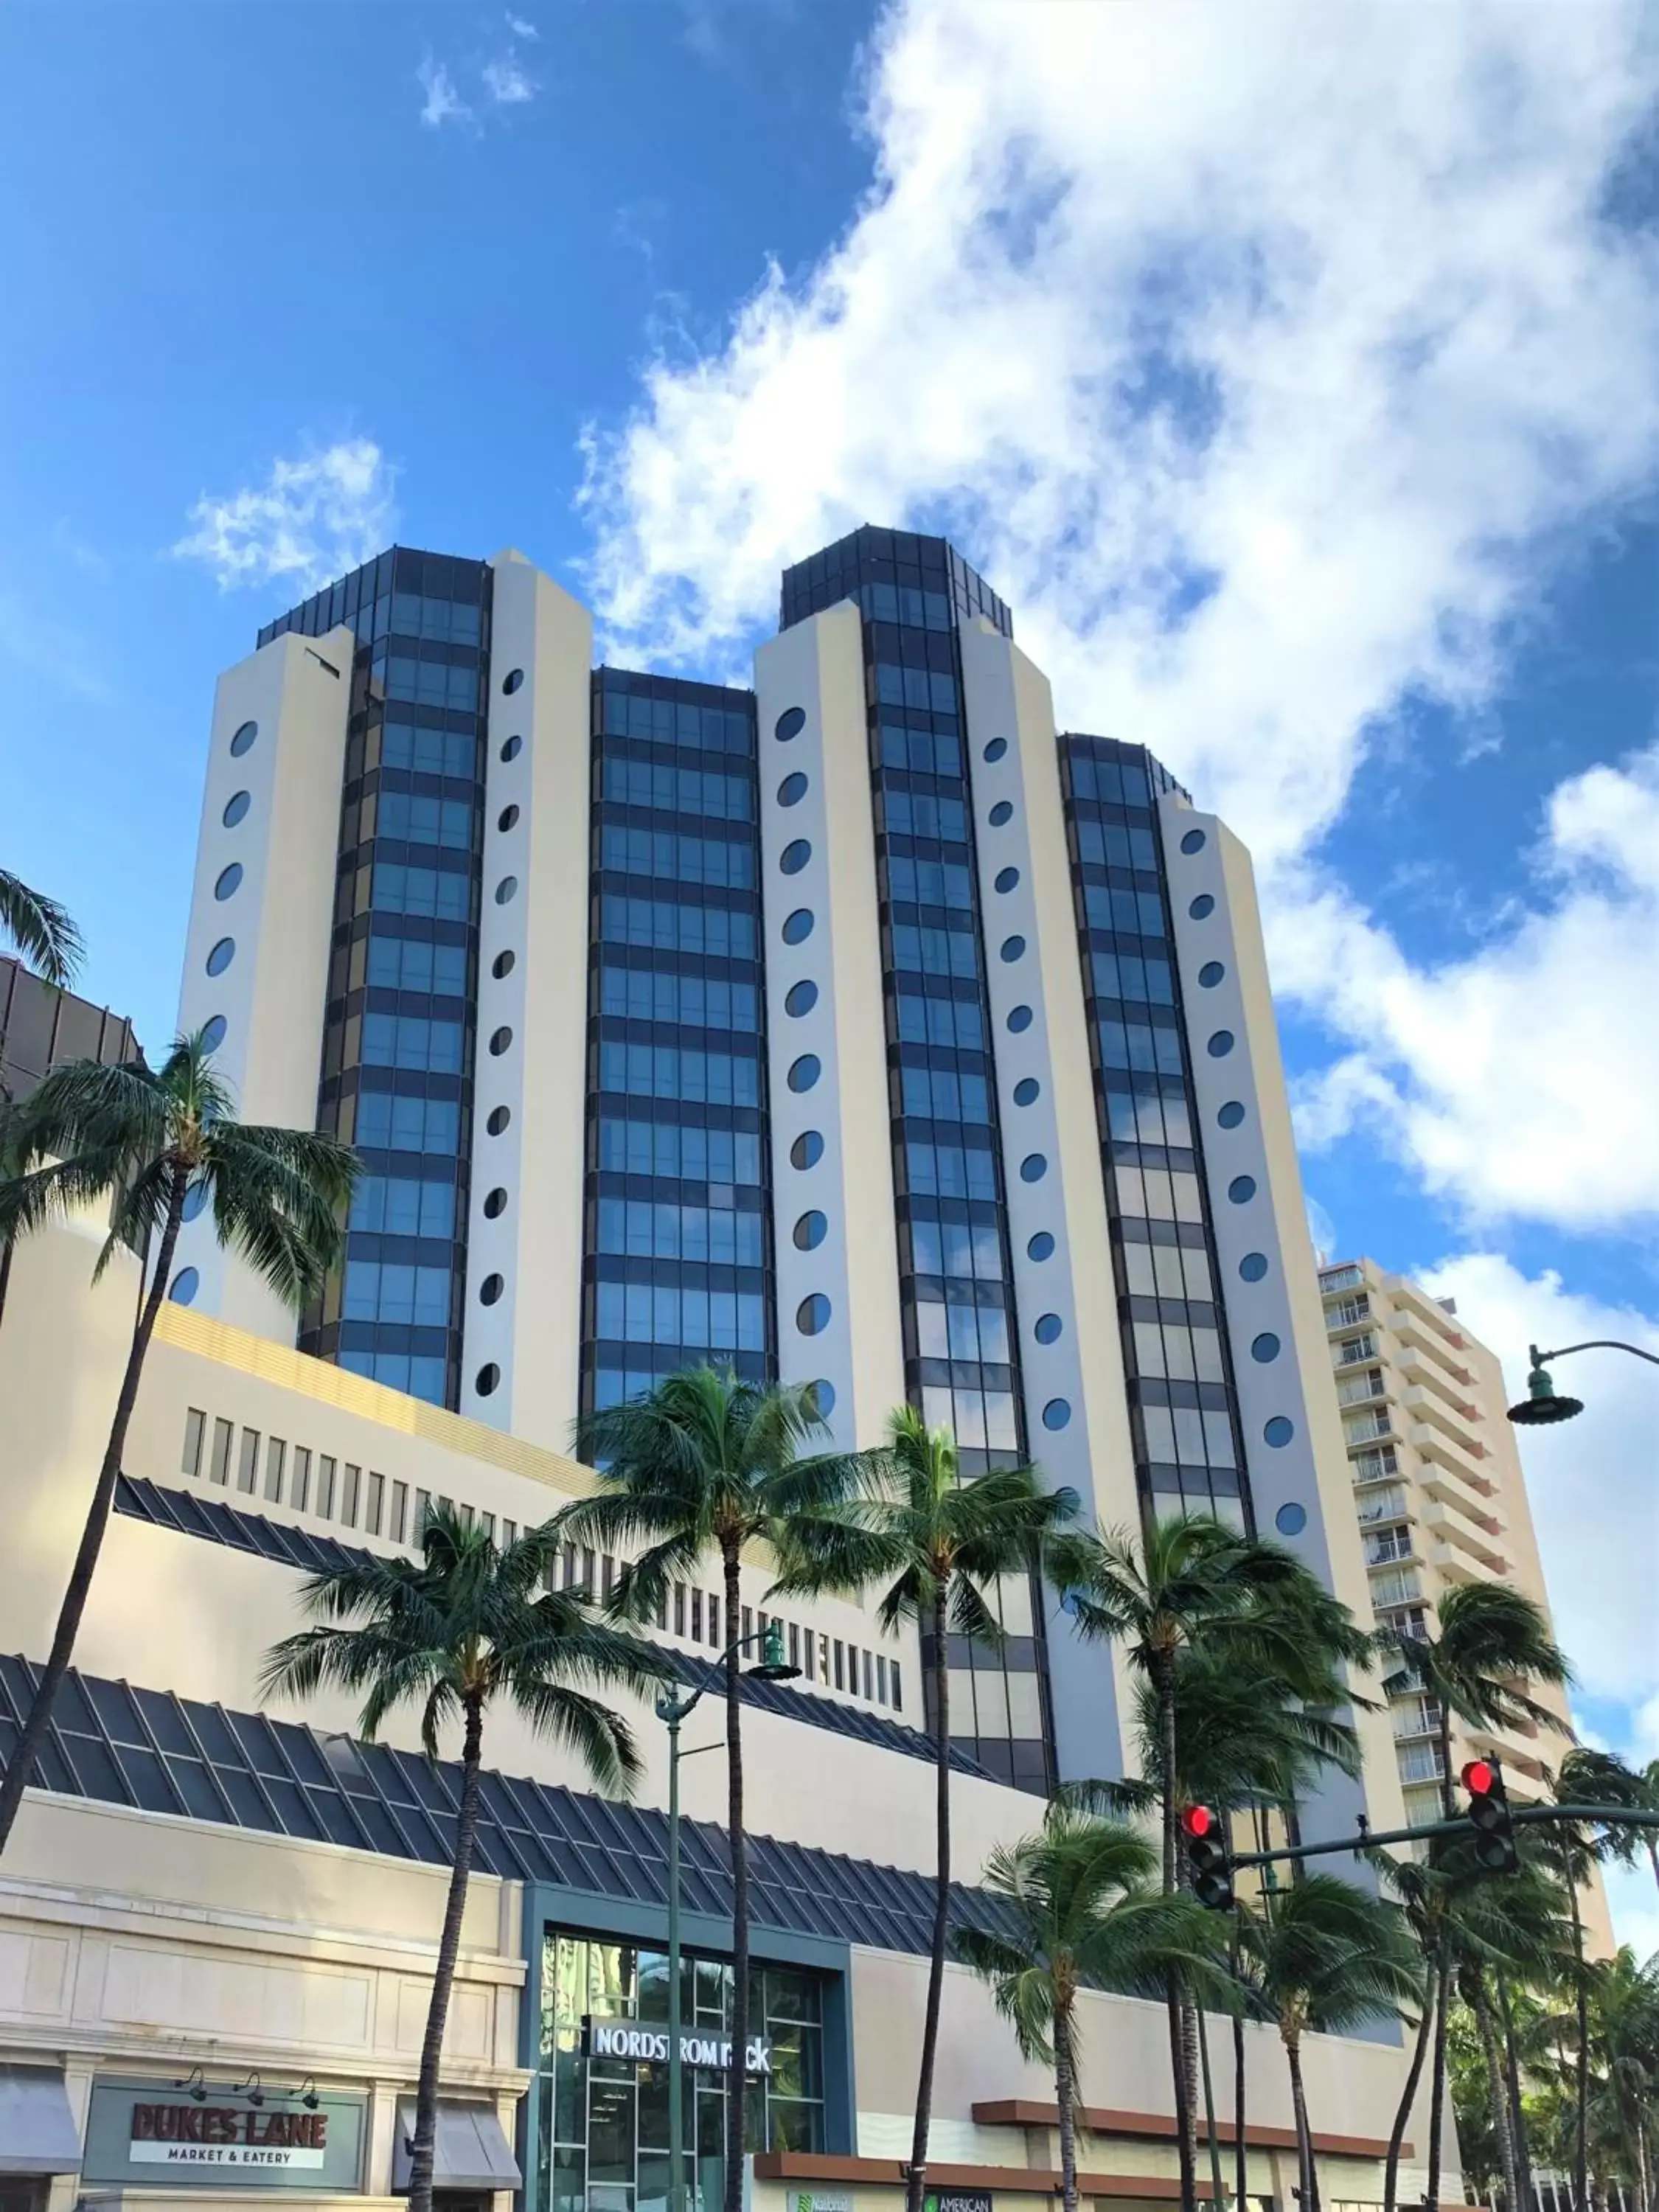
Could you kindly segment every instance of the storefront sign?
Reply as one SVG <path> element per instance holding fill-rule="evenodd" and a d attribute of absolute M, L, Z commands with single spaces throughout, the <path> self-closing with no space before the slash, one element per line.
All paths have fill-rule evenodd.
<path fill-rule="evenodd" d="M 643 2027 L 623 2021 L 603 2021 L 583 2017 L 580 2050 L 584 2057 L 632 2063 L 667 2063 L 670 2053 L 668 2031 Z M 723 2070 L 730 2069 L 732 2047 L 730 2039 L 694 2033 L 683 2033 L 680 2039 L 680 2058 L 683 2066 Z M 750 2075 L 770 2075 L 770 2040 L 756 2036 L 748 2040 L 746 2071 Z"/>
<path fill-rule="evenodd" d="M 793 2191 L 788 2194 L 787 2212 L 853 2212 L 853 2199 L 850 2193 L 817 2191 Z"/>
<path fill-rule="evenodd" d="M 98 2081 L 93 2086 L 82 2169 L 84 2180 L 161 2185 L 166 2181 L 346 2191 L 360 2188 L 365 2100 L 331 2095 L 301 2099 L 279 2090 L 257 2091 L 202 2085 L 204 2094 L 183 2093 L 170 2083 Z"/>
<path fill-rule="evenodd" d="M 939 2190 L 926 2191 L 923 2199 L 924 2212 L 993 2212 L 994 2200 L 990 2192 Z"/>

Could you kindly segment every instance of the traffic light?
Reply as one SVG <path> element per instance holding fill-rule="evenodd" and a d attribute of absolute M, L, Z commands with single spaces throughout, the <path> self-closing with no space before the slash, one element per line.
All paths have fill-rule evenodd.
<path fill-rule="evenodd" d="M 1187 1808 L 1180 1818 L 1186 1841 L 1187 1866 L 1193 1891 L 1200 1904 L 1216 1911 L 1231 1911 L 1235 1904 L 1230 1854 L 1224 1823 L 1216 1812 L 1200 1804 Z"/>
<path fill-rule="evenodd" d="M 1468 1813 L 1474 1831 L 1474 1856 L 1481 1871 L 1507 1875 L 1517 1872 L 1519 1865 L 1509 1805 L 1499 1770 L 1494 1762 L 1477 1758 L 1463 1765 L 1461 1780 L 1468 1794 Z"/>

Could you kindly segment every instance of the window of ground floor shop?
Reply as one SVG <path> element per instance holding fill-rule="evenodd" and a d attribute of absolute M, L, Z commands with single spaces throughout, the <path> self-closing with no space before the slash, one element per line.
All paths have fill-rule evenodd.
<path fill-rule="evenodd" d="M 666 2212 L 669 2191 L 669 2071 L 666 2061 L 583 2055 L 583 2025 L 624 2022 L 665 2031 L 669 2017 L 668 1960 L 665 1951 L 549 1929 L 544 1944 L 537 2133 L 530 2212 Z M 750 2080 L 745 2118 L 745 2148 L 817 2151 L 824 2148 L 823 1998 L 821 1977 L 798 1968 L 756 1961 L 750 1974 L 750 2036 L 764 2041 L 766 2070 Z M 686 2212 L 717 2212 L 722 2198 L 726 2098 L 724 2074 L 714 2066 L 692 2063 L 682 2071 L 682 2114 Z M 729 1961 L 685 1954 L 682 1958 L 681 2032 L 714 2049 L 730 2027 L 732 1974 Z"/>

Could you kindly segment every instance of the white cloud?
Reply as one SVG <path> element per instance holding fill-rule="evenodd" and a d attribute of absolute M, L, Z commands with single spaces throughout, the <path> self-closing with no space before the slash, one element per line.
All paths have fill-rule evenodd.
<path fill-rule="evenodd" d="M 1632 1947 L 1639 1962 L 1659 1954 L 1659 1893 L 1645 1852 L 1630 1867 L 1609 1866 L 1602 1872 L 1616 1941 Z"/>
<path fill-rule="evenodd" d="M 276 459 L 263 488 L 246 487 L 222 498 L 203 494 L 190 512 L 194 528 L 171 550 L 177 555 L 203 561 L 213 570 L 222 588 L 282 580 L 301 595 L 362 562 L 388 543 L 396 520 L 392 496 L 393 471 L 377 444 L 362 438 L 340 441 L 298 460 Z"/>
<path fill-rule="evenodd" d="M 534 99 L 538 87 L 512 53 L 485 64 L 482 72 L 482 81 L 488 97 L 497 106 L 526 104 Z"/>
<path fill-rule="evenodd" d="M 1599 1222 L 1651 1198 L 1653 1169 L 1626 1118 L 1651 1078 L 1651 1048 L 1601 1021 L 1614 994 L 1586 987 L 1587 970 L 1630 986 L 1643 962 L 1650 890 L 1616 814 L 1642 776 L 1571 786 L 1553 809 L 1538 906 L 1465 968 L 1419 974 L 1384 932 L 1305 873 L 1306 855 L 1343 808 L 1362 756 L 1414 695 L 1478 715 L 1492 699 L 1507 645 L 1562 557 L 1659 466 L 1659 299 L 1650 252 L 1601 216 L 1605 174 L 1659 83 L 1659 48 L 1642 41 L 1638 0 L 1374 11 L 1267 0 L 1249 9 L 896 0 L 873 38 L 865 104 L 876 183 L 841 240 L 798 278 L 772 266 L 715 349 L 653 361 L 635 414 L 587 439 L 590 587 L 618 648 L 707 666 L 771 620 L 779 567 L 867 519 L 946 528 L 1015 607 L 1021 640 L 1051 673 L 1065 720 L 1145 740 L 1246 836 L 1261 869 L 1279 972 L 1359 1048 L 1319 1103 L 1333 1125 L 1364 1105 L 1432 1182 L 1472 1205 Z M 1490 1164 L 1494 1125 L 1522 1106 L 1528 1132 L 1566 1151 L 1522 1173 L 1518 1143 Z M 1368 1000 L 1336 970 L 1346 958 L 1394 997 L 1385 1039 Z M 1490 1096 L 1456 1064 L 1470 1029 Z"/>
<path fill-rule="evenodd" d="M 419 118 L 423 125 L 438 129 L 448 121 L 463 122 L 471 119 L 472 111 L 459 93 L 447 66 L 428 53 L 418 65 L 416 74 L 424 96 Z"/>
<path fill-rule="evenodd" d="M 532 23 L 509 13 L 505 18 L 509 32 L 513 38 L 525 43 L 534 43 L 539 40 L 539 29 Z"/>

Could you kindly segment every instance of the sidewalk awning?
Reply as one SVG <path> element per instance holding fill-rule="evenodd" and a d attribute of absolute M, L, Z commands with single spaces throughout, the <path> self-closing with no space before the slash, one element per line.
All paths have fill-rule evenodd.
<path fill-rule="evenodd" d="M 494 2106 L 441 2100 L 437 2108 L 433 2180 L 434 2188 L 484 2190 L 516 2189 L 522 2185 L 519 2166 Z M 414 2099 L 399 2100 L 392 2179 L 394 2191 L 406 2191 L 410 2180 L 410 2144 L 416 2115 Z"/>
<path fill-rule="evenodd" d="M 48 2068 L 0 2064 L 0 2176 L 42 2176 L 78 2173 L 82 2164 L 81 2145 L 62 2073 Z"/>

